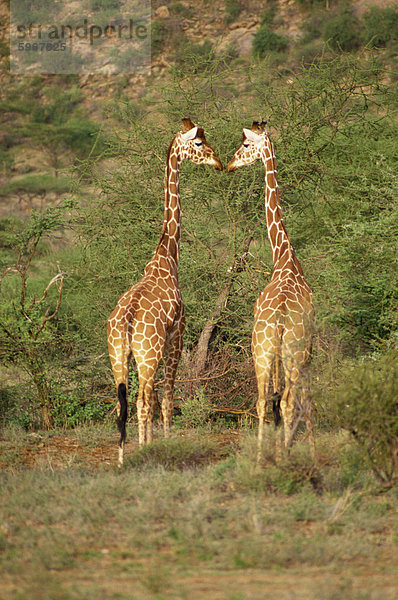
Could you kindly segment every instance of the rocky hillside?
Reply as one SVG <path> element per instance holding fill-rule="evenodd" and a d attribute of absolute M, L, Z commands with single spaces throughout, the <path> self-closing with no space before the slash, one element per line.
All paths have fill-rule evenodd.
<path fill-rule="evenodd" d="M 164 81 L 169 80 L 172 66 L 191 74 L 206 60 L 223 59 L 227 64 L 241 68 L 263 59 L 280 69 L 281 74 L 299 66 L 303 61 L 308 63 L 320 56 L 326 42 L 332 51 L 359 52 L 365 44 L 376 46 L 374 50 L 387 65 L 396 59 L 397 43 L 393 31 L 398 29 L 397 11 L 392 0 L 356 0 L 350 5 L 334 0 L 199 0 L 195 2 L 187 0 L 152 0 L 152 58 L 150 70 L 142 74 L 121 71 L 116 59 L 107 61 L 106 72 L 89 74 L 64 75 L 16 75 L 9 72 L 7 40 L 9 29 L 7 3 L 0 4 L 1 117 L 0 133 L 0 217 L 16 214 L 22 217 L 34 209 L 65 195 L 68 189 L 67 168 L 89 154 L 93 136 L 122 127 L 131 119 L 143 114 L 159 97 L 158 91 Z M 86 6 L 93 7 L 113 6 L 112 0 L 90 0 Z"/>

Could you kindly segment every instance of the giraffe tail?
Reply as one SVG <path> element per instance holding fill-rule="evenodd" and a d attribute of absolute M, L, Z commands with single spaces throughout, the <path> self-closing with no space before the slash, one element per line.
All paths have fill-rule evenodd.
<path fill-rule="evenodd" d="M 277 392 L 272 395 L 272 408 L 274 419 L 274 424 L 276 428 L 280 423 L 281 421 L 280 403 L 281 401 L 281 393 Z"/>
<path fill-rule="evenodd" d="M 128 414 L 127 393 L 127 389 L 125 383 L 120 383 L 118 386 L 118 396 L 120 411 L 117 419 L 117 423 L 118 429 L 120 433 L 120 437 L 119 446 L 122 447 L 125 441 L 126 437 L 126 423 Z"/>

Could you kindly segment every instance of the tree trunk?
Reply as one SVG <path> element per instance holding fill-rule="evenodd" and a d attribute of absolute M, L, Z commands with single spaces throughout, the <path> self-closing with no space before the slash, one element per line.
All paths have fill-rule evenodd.
<path fill-rule="evenodd" d="M 45 367 L 43 361 L 37 356 L 31 354 L 28 358 L 28 362 L 27 367 L 36 386 L 40 409 L 41 409 L 43 425 L 46 429 L 50 429 L 53 423 L 50 413 L 51 405 L 51 395 L 50 386 L 45 374 Z"/>
<path fill-rule="evenodd" d="M 205 368 L 208 356 L 209 345 L 212 334 L 219 321 L 221 314 L 225 310 L 233 284 L 238 274 L 244 270 L 247 256 L 253 238 L 251 237 L 244 241 L 243 251 L 239 256 L 235 256 L 233 263 L 227 272 L 227 280 L 224 284 L 217 298 L 212 312 L 209 318 L 206 322 L 199 337 L 198 343 L 193 351 L 191 361 L 191 367 L 194 377 L 199 378 Z"/>

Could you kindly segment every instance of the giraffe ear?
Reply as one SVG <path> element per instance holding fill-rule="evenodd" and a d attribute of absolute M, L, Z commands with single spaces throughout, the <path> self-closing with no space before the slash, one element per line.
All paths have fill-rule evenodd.
<path fill-rule="evenodd" d="M 196 126 L 181 134 L 181 137 L 184 142 L 186 142 L 190 140 L 192 140 L 196 137 L 198 129 Z"/>
<path fill-rule="evenodd" d="M 186 132 L 193 128 L 195 125 L 191 120 L 190 118 L 186 117 L 182 119 L 182 122 L 184 127 L 184 131 Z"/>
<path fill-rule="evenodd" d="M 249 129 L 244 128 L 243 130 L 244 136 L 245 134 L 246 139 L 256 144 L 260 144 L 263 139 L 263 137 Z"/>

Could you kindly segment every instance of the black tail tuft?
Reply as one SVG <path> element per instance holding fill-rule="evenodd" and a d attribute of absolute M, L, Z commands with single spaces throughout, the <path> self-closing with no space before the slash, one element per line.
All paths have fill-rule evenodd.
<path fill-rule="evenodd" d="M 273 394 L 272 399 L 272 407 L 275 427 L 276 427 L 280 424 L 281 420 L 280 406 L 281 398 L 281 393 L 277 392 Z"/>
<path fill-rule="evenodd" d="M 127 395 L 127 389 L 125 383 L 118 384 L 118 397 L 120 408 L 120 413 L 117 419 L 117 425 L 121 436 L 120 439 L 120 445 L 125 441 L 126 437 L 126 423 L 128 414 Z"/>

